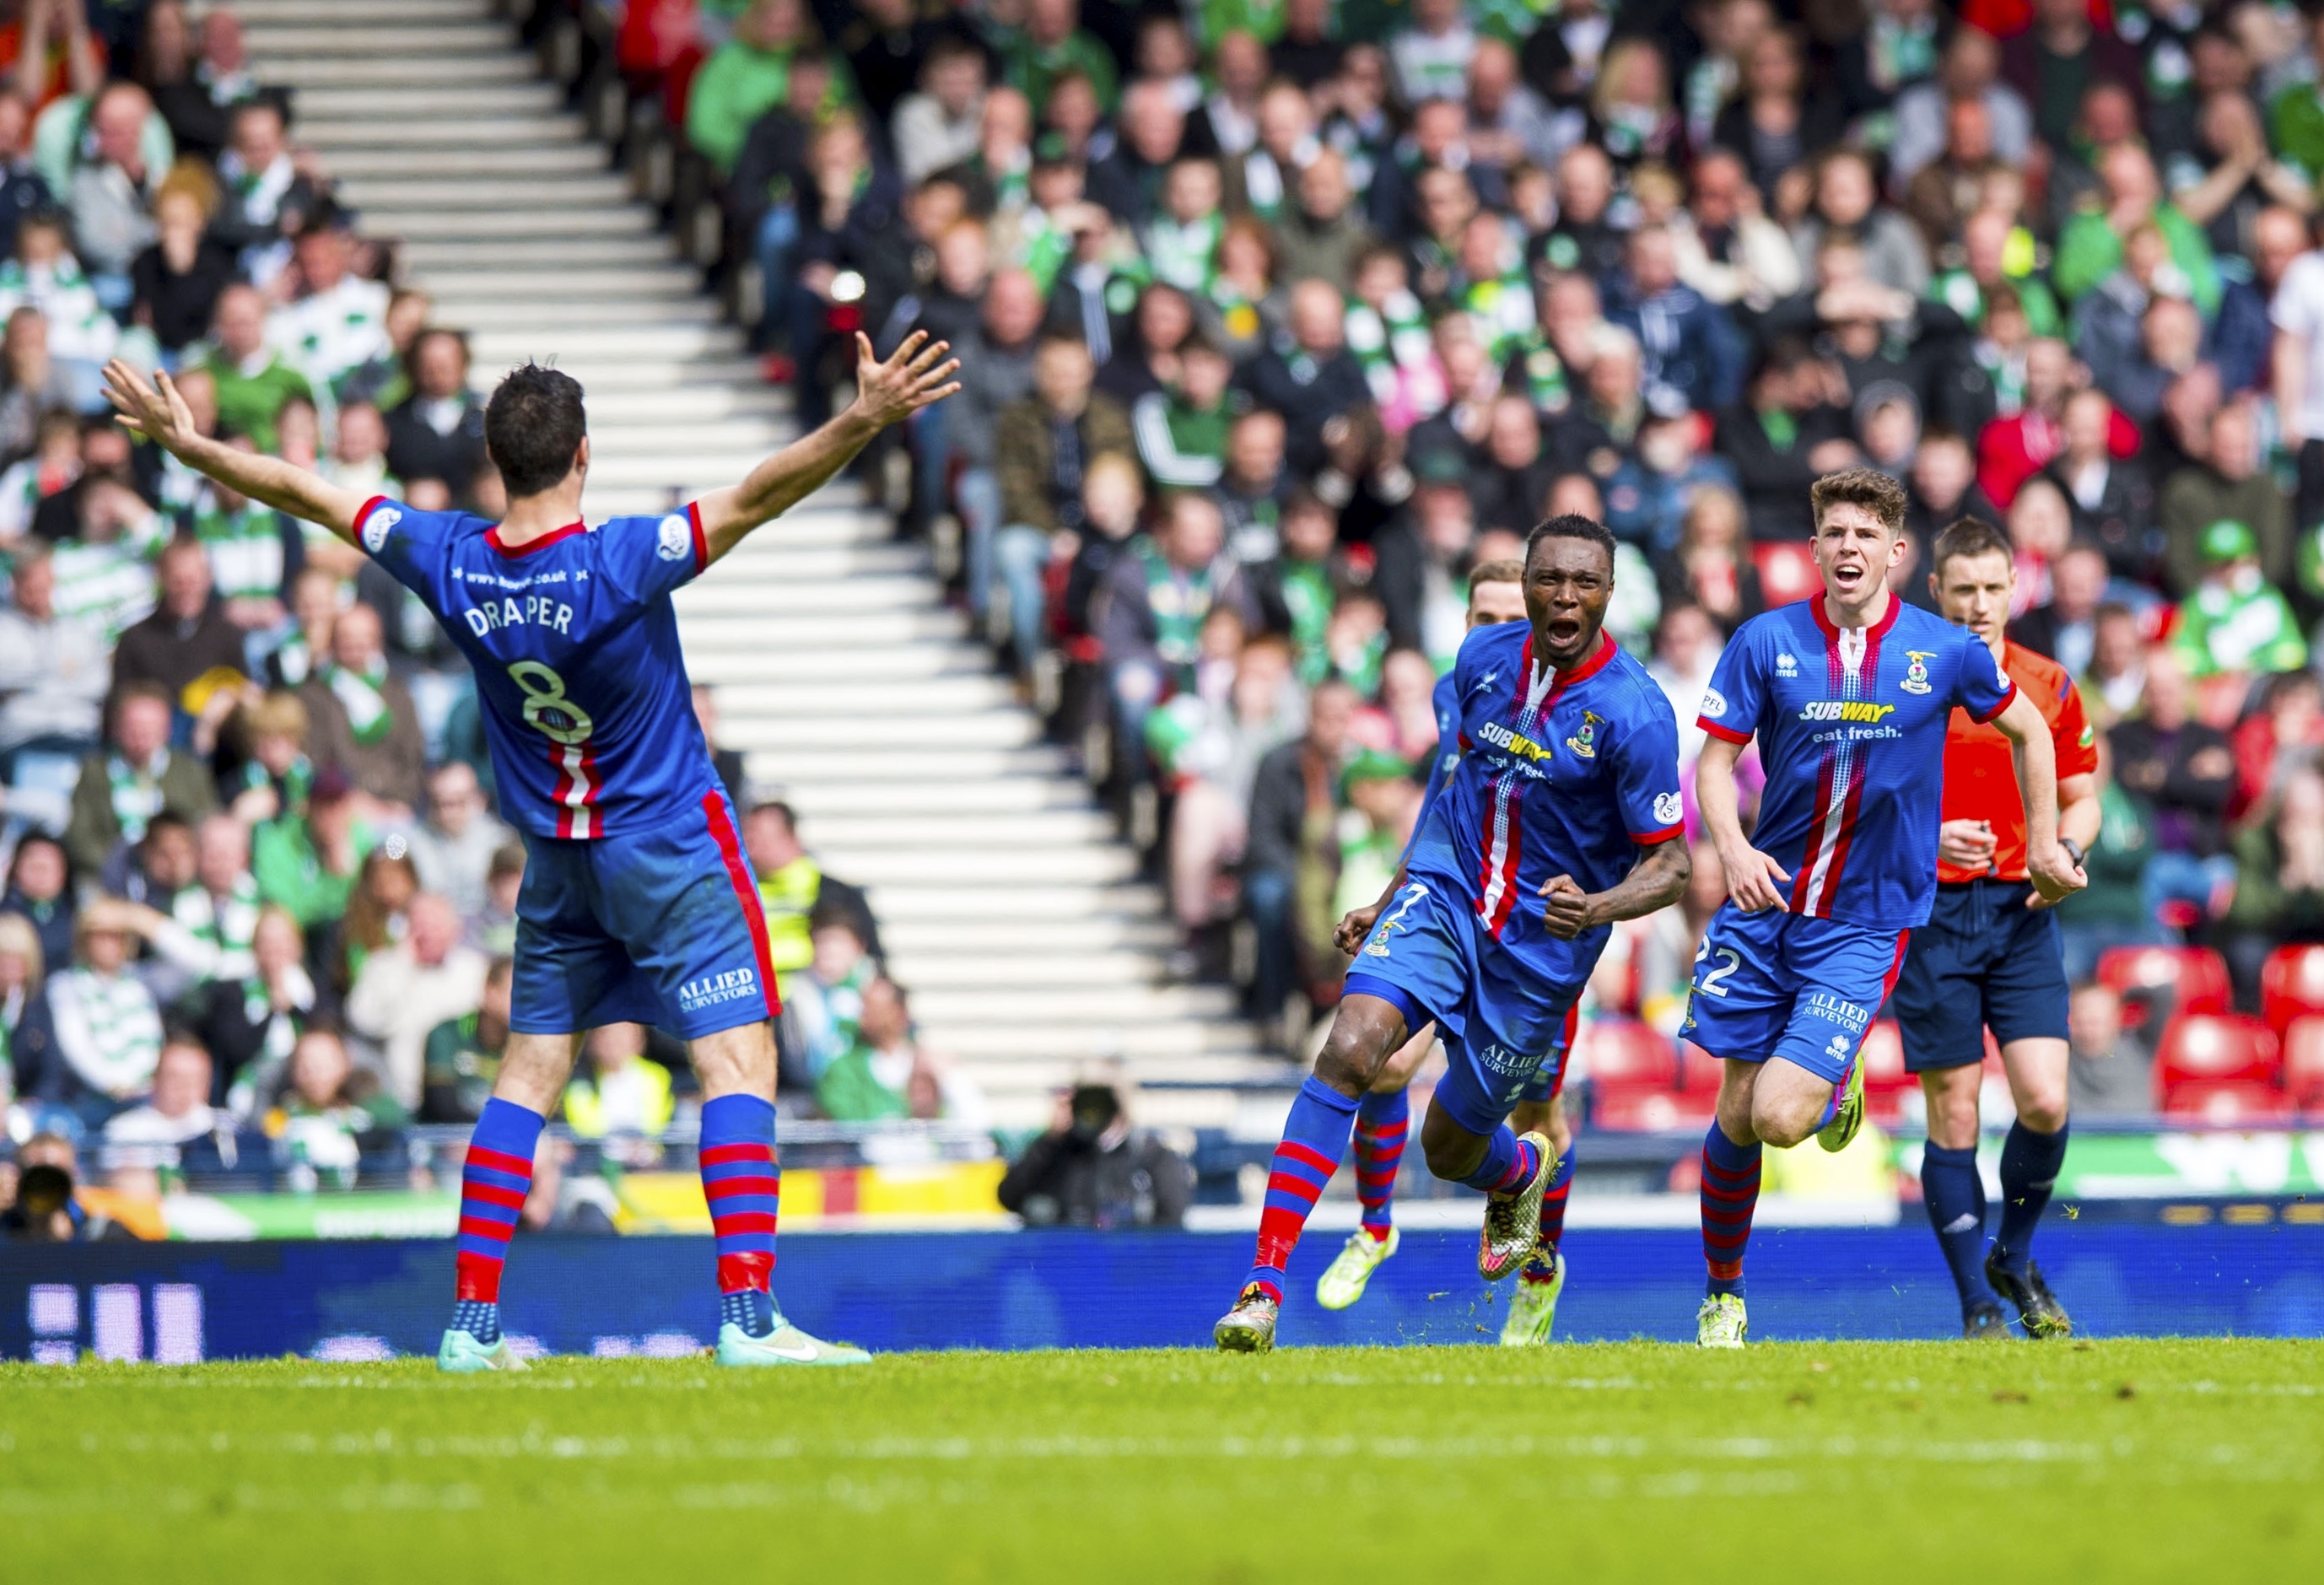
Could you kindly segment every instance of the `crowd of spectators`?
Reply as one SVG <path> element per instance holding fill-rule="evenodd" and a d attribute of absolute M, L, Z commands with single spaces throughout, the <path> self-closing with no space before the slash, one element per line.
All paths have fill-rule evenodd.
<path fill-rule="evenodd" d="M 506 1034 L 522 846 L 493 812 L 492 774 L 466 668 L 420 605 L 351 547 L 196 476 L 112 422 L 99 373 L 109 357 L 170 371 L 207 432 L 319 469 L 345 485 L 497 516 L 505 497 L 485 455 L 464 335 L 433 320 L 426 296 L 396 287 L 393 239 L 365 235 L 324 166 L 296 141 L 293 95 L 251 77 L 233 10 L 172 0 L 24 0 L 0 5 L 0 550 L 9 596 L 0 613 L 0 1163 L 77 1154 L 80 1170 L 139 1191 L 214 1178 L 302 1189 L 405 1182 L 410 1129 L 472 1121 L 488 1094 Z M 782 1027 L 790 1108 L 852 1121 L 982 1115 L 973 1090 L 915 1044 L 903 990 L 880 974 L 876 929 L 862 895 L 819 875 L 779 802 L 749 799 L 737 754 L 719 752 L 719 771 L 745 808 L 792 1010 Z M 562 1120 L 582 1138 L 658 1136 L 694 1103 L 681 1046 L 627 1025 L 594 1033 Z M 715 743 L 715 703 L 697 690 L 697 709 Z"/>
<path fill-rule="evenodd" d="M 1340 880 L 1410 820 L 1410 799 L 1362 793 L 1383 757 L 1416 778 L 1434 740 L 1428 690 L 1458 648 L 1468 576 L 1550 512 L 1601 518 L 1620 542 L 1609 631 L 1651 660 L 1683 723 L 1736 624 L 1813 587 L 1806 487 L 1821 472 L 1864 462 L 1900 477 L 1913 502 L 1900 594 L 1928 604 L 1926 547 L 1962 514 L 2003 525 L 2016 550 L 2016 637 L 2080 679 L 2109 769 L 2091 889 L 2061 910 L 2078 981 L 2107 945 L 2192 939 L 2222 946 L 2247 998 L 2267 947 L 2324 929 L 2323 729 L 2308 638 L 2324 606 L 2324 261 L 2314 224 L 2324 158 L 2324 26 L 2259 0 L 2156 5 L 2103 0 L 630 0 L 622 56 L 721 180 L 736 263 L 762 285 L 761 346 L 808 418 L 824 410 L 843 334 L 862 326 L 884 349 L 917 326 L 954 344 L 965 391 L 918 419 L 907 529 L 958 549 L 954 595 L 1143 844 L 1185 935 L 1179 972 L 1240 981 L 1261 1024 L 1294 1050 L 1334 998 L 1342 963 L 1323 930 Z M 1598 1007 L 1674 1026 L 1695 933 L 1719 898 L 1707 854 L 1686 905 L 1623 931 L 1600 975 Z"/>

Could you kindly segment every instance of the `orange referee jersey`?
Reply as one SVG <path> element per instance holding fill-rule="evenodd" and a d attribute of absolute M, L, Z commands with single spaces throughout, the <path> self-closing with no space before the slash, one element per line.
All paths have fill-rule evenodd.
<path fill-rule="evenodd" d="M 1997 842 L 1992 868 L 1985 872 L 1939 862 L 1939 882 L 1966 881 L 1991 876 L 2015 880 L 2028 877 L 2026 832 L 2022 799 L 2015 772 L 2013 745 L 1996 725 L 1976 723 L 1965 710 L 1957 707 L 1950 715 L 1945 750 L 1941 819 L 1987 821 Z M 2041 709 L 2052 738 L 2057 780 L 2095 772 L 2095 735 L 2070 676 L 2058 663 L 2006 640 L 2002 662 L 2005 671 Z"/>

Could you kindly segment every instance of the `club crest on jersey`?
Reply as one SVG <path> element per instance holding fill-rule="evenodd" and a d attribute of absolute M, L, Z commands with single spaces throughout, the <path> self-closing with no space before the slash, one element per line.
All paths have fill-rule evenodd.
<path fill-rule="evenodd" d="M 362 531 L 362 539 L 366 549 L 374 556 L 383 554 L 392 530 L 401 521 L 401 512 L 394 508 L 383 506 L 374 511 L 365 520 Z"/>
<path fill-rule="evenodd" d="M 672 513 L 664 517 L 659 523 L 656 553 L 661 560 L 675 562 L 682 559 L 691 553 L 692 535 L 689 521 L 684 513 Z"/>
<path fill-rule="evenodd" d="M 1595 759 L 1595 728 L 1604 723 L 1604 719 L 1585 709 L 1582 726 L 1578 733 L 1566 740 L 1569 747 L 1578 757 L 1584 759 Z"/>
<path fill-rule="evenodd" d="M 1510 730 L 1499 723 L 1488 723 L 1478 729 L 1477 737 L 1488 744 L 1531 762 L 1537 762 L 1551 758 L 1551 749 Z"/>
<path fill-rule="evenodd" d="M 1917 695 L 1927 695 L 1932 690 L 1925 663 L 1935 652 L 1906 651 L 1908 665 L 1906 674 L 1898 686 L 1904 691 Z"/>
<path fill-rule="evenodd" d="M 1683 815 L 1683 801 L 1680 792 L 1672 791 L 1657 795 L 1653 805 L 1653 816 L 1665 827 L 1678 824 Z"/>
<path fill-rule="evenodd" d="M 1797 660 L 1790 652 L 1780 652 L 1775 659 L 1775 668 L 1778 678 L 1795 679 L 1799 675 Z"/>

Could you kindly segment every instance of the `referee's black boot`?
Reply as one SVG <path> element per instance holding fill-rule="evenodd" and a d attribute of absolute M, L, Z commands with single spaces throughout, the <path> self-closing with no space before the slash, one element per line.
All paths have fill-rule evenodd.
<path fill-rule="evenodd" d="M 1987 1277 L 1995 1289 L 2017 1310 L 2021 1323 L 2029 1336 L 2036 1340 L 2070 1336 L 2072 1329 L 2070 1316 L 2047 1285 L 2037 1263 L 2028 1258 L 2023 1277 L 2011 1274 L 2001 1263 L 1998 1245 L 1987 1252 L 1984 1267 Z"/>

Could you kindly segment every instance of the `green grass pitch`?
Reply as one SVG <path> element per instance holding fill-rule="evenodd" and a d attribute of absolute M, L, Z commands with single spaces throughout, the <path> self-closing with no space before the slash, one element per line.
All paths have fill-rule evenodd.
<path fill-rule="evenodd" d="M 898 1355 L 860 1370 L 728 1373 L 699 1361 L 545 1361 L 525 1377 L 443 1378 L 425 1361 L 332 1367 L 295 1360 L 188 1368 L 0 1366 L 0 1577 L 26 1580 L 1729 1580 L 2204 1581 L 2313 1578 L 2324 1548 L 2324 1345 L 2246 1340 L 2042 1344 L 1780 1344 L 1716 1356 L 1664 1345 L 1288 1350 L 1260 1359 L 1184 1351 Z"/>

